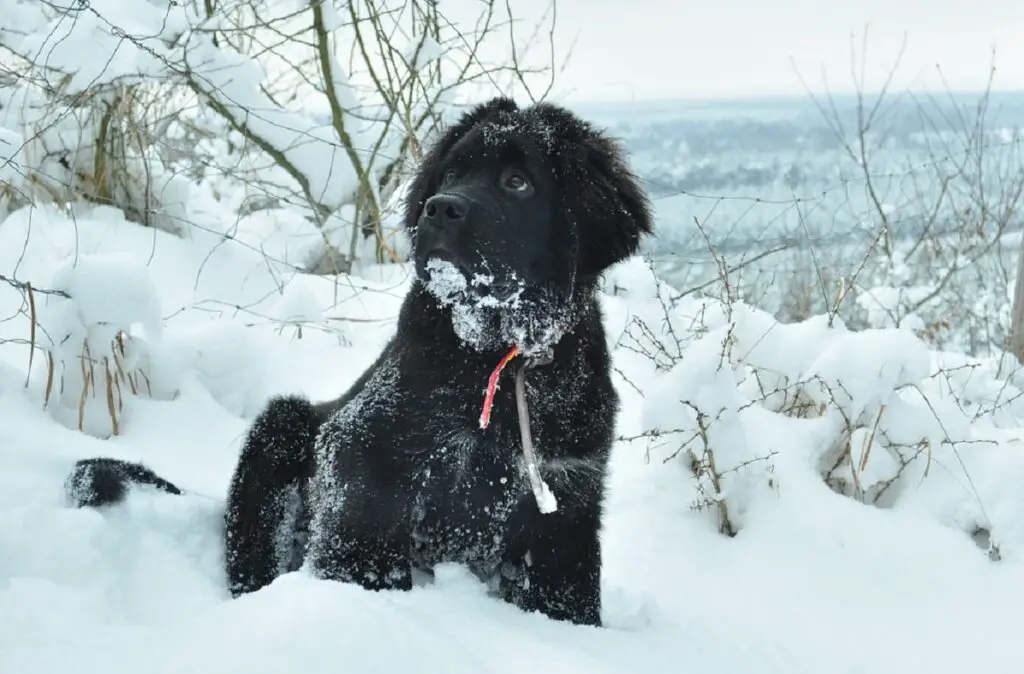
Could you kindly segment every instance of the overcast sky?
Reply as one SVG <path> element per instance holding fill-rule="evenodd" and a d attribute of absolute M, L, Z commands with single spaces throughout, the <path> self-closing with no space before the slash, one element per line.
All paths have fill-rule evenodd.
<path fill-rule="evenodd" d="M 561 81 L 562 89 L 574 88 L 568 100 L 598 100 L 719 97 L 803 93 L 793 61 L 813 89 L 823 90 L 822 68 L 832 91 L 851 91 L 851 32 L 855 34 L 859 51 L 865 27 L 869 25 L 866 79 L 868 89 L 876 90 L 882 83 L 906 35 L 906 48 L 897 77 L 898 87 L 935 88 L 941 84 L 937 63 L 953 89 L 983 89 L 995 47 L 995 89 L 1024 89 L 1024 0 L 719 0 L 715 3 L 680 0 L 558 0 L 557 49 L 563 55 L 575 38 L 575 47 Z M 550 0 L 510 0 L 514 13 L 525 18 L 540 18 Z M 442 12 L 459 14 L 477 5 L 476 0 L 441 0 Z"/>

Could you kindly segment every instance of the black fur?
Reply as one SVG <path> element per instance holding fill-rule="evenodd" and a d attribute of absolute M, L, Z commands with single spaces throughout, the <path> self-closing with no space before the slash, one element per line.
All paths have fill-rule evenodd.
<path fill-rule="evenodd" d="M 616 144 L 564 109 L 546 104 L 522 109 L 501 97 L 468 112 L 439 139 L 421 164 L 407 195 L 405 224 L 413 240 L 417 279 L 401 307 L 397 330 L 376 361 L 340 399 L 317 406 L 297 396 L 273 399 L 250 427 L 228 494 L 225 522 L 227 572 L 233 595 L 254 591 L 304 564 L 319 577 L 358 583 L 368 589 L 410 589 L 413 569 L 428 569 L 441 562 L 460 562 L 494 583 L 497 594 L 517 606 L 581 624 L 600 625 L 601 524 L 606 470 L 618 406 L 596 290 L 600 272 L 634 253 L 642 236 L 652 231 L 648 202 Z M 527 388 L 531 426 L 544 478 L 559 501 L 556 513 L 541 514 L 524 472 L 512 378 L 519 359 L 503 375 L 488 429 L 477 424 L 488 376 L 513 342 L 529 355 L 552 351 L 552 363 L 529 370 Z M 444 287 L 434 258 L 450 263 L 467 279 L 487 277 L 486 283 Z M 123 471 L 122 483 L 135 478 Z"/>

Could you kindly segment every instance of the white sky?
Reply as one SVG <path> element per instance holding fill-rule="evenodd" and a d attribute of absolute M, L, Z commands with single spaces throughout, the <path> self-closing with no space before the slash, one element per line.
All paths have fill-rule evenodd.
<path fill-rule="evenodd" d="M 981 90 L 986 84 L 995 47 L 995 89 L 1024 89 L 1024 0 L 717 0 L 713 9 L 707 0 L 557 0 L 556 51 L 562 57 L 576 38 L 573 52 L 559 83 L 568 100 L 735 97 L 804 93 L 793 60 L 811 89 L 823 91 L 822 68 L 833 92 L 852 91 L 851 33 L 859 55 L 866 25 L 868 29 L 866 81 L 868 91 L 880 88 L 906 36 L 906 48 L 896 79 L 897 88 L 939 88 L 942 83 L 936 65 L 954 90 Z M 537 22 L 551 0 L 510 0 L 515 15 Z M 440 9 L 453 19 L 476 10 L 478 0 L 441 0 Z M 525 39 L 527 25 L 519 29 Z M 497 0 L 504 13 L 504 0 Z"/>

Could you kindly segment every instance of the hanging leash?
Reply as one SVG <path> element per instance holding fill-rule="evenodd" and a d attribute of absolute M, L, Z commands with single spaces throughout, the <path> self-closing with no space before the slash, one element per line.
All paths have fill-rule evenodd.
<path fill-rule="evenodd" d="M 529 411 L 525 387 L 526 371 L 532 367 L 553 363 L 553 351 L 549 349 L 542 355 L 527 358 L 517 369 L 515 376 L 515 393 L 522 450 L 526 464 L 527 473 L 539 510 L 546 515 L 557 510 L 557 500 L 548 486 L 541 477 L 529 422 Z M 479 422 L 480 428 L 485 429 L 489 426 L 494 397 L 498 388 L 500 376 L 506 366 L 521 353 L 519 346 L 513 346 L 492 372 L 489 378 Z"/>

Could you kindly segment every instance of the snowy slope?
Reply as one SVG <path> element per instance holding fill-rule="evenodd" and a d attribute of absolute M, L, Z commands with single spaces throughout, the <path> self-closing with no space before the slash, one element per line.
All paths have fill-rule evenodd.
<path fill-rule="evenodd" d="M 774 451 L 769 489 L 757 471 L 725 486 L 740 531 L 734 539 L 719 535 L 714 514 L 693 508 L 698 486 L 683 460 L 661 461 L 668 450 L 623 441 L 616 447 L 604 547 L 605 629 L 582 628 L 522 613 L 487 596 L 482 586 L 457 567 L 439 569 L 435 582 L 406 593 L 374 593 L 293 573 L 252 595 L 229 601 L 220 570 L 219 527 L 221 504 L 241 435 L 263 401 L 275 392 L 302 391 L 317 398 L 336 395 L 367 366 L 390 331 L 406 280 L 401 269 L 373 270 L 362 279 L 296 278 L 255 247 L 198 236 L 186 241 L 124 223 L 102 208 L 71 221 L 44 209 L 17 212 L 0 224 L 0 272 L 43 287 L 70 255 L 123 254 L 147 270 L 165 320 L 159 340 L 150 344 L 155 384 L 169 394 L 126 400 L 120 435 L 105 440 L 77 430 L 66 412 L 43 406 L 45 375 L 37 355 L 30 387 L 24 387 L 29 350 L 21 343 L 30 333 L 20 293 L 0 283 L 0 398 L 0 672 L 7 674 L 347 672 L 496 673 L 546 672 L 865 673 L 1019 672 L 1019 617 L 1024 614 L 1024 456 L 1019 408 L 1010 403 L 984 414 L 942 399 L 931 370 L 955 355 L 929 353 L 892 331 L 863 336 L 827 331 L 819 325 L 768 327 L 759 339 L 779 338 L 748 358 L 769 370 L 856 373 L 850 404 L 859 408 L 899 403 L 877 395 L 879 380 L 909 378 L 932 393 L 943 431 L 962 435 L 954 450 L 935 442 L 928 471 L 916 464 L 887 508 L 868 505 L 830 490 L 814 469 L 834 417 L 792 418 L 763 407 L 732 404 L 750 393 L 713 366 L 713 349 L 695 333 L 683 340 L 682 364 L 658 374 L 647 359 L 623 345 L 615 350 L 623 402 L 621 433 L 635 436 L 671 412 L 672 391 L 734 405 L 717 438 L 732 451 Z M 103 511 L 68 509 L 61 484 L 74 459 L 103 454 L 139 459 L 190 492 L 185 498 L 137 491 L 124 505 Z M 609 335 L 619 343 L 630 316 L 657 316 L 658 305 L 635 264 L 619 272 L 630 293 L 605 299 Z M 972 379 L 961 381 L 979 406 L 1009 388 L 976 362 Z M 993 561 L 967 534 L 982 519 L 999 545 L 1000 561 Z M 749 309 L 735 318 L 740 345 L 765 318 Z M 920 406 L 909 400 L 890 431 L 912 433 Z M 103 289 L 109 305 L 143 285 L 124 279 Z M 892 468 L 864 460 L 863 480 Z M 103 426 L 102 400 L 88 410 L 95 429 Z M 73 278 L 80 293 L 93 292 L 97 278 Z"/>

